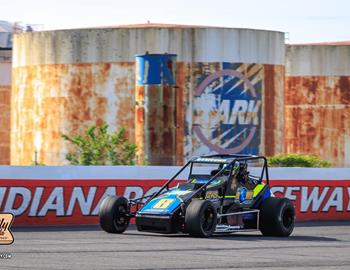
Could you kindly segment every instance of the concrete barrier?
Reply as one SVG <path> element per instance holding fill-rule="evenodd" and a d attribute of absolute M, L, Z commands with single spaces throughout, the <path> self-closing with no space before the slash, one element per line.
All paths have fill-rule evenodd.
<path fill-rule="evenodd" d="M 13 226 L 30 225 L 91 224 L 98 224 L 98 208 L 104 197 L 108 195 L 120 195 L 129 198 L 135 198 L 154 193 L 168 178 L 170 178 L 180 167 L 142 166 L 80 166 L 44 167 L 0 166 L 0 212 L 6 212 L 13 213 L 16 217 Z M 276 196 L 285 196 L 292 200 L 296 206 L 297 220 L 301 221 L 316 220 L 350 220 L 350 168 L 333 169 L 307 168 L 269 168 L 272 190 Z M 185 179 L 186 175 L 180 175 L 178 180 Z"/>

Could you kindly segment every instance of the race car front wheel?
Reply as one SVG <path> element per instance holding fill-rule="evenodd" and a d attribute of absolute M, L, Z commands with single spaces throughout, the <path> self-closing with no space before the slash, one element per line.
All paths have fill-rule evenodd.
<path fill-rule="evenodd" d="M 103 230 L 110 233 L 123 233 L 127 229 L 129 222 L 129 216 L 128 218 L 129 211 L 128 202 L 126 198 L 122 197 L 112 196 L 107 196 L 103 201 L 100 206 L 99 215 L 100 225 Z"/>
<path fill-rule="evenodd" d="M 259 228 L 263 235 L 268 236 L 289 236 L 292 232 L 294 228 L 295 222 L 295 210 L 294 206 L 290 200 L 286 198 L 269 197 L 265 200 L 260 207 L 260 211 Z"/>
<path fill-rule="evenodd" d="M 216 228 L 217 220 L 217 213 L 216 209 L 213 204 L 209 201 L 201 200 L 193 200 L 189 205 L 186 210 L 185 219 L 185 225 L 186 229 L 191 236 L 198 237 L 210 237 L 214 232 Z"/>

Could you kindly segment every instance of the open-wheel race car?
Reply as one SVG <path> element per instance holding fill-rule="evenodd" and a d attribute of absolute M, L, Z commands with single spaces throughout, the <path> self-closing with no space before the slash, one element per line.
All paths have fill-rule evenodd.
<path fill-rule="evenodd" d="M 100 207 L 99 215 L 101 228 L 105 231 L 111 233 L 122 233 L 127 229 L 130 219 L 135 218 L 137 230 L 142 231 L 162 233 L 172 233 L 183 232 L 195 237 L 208 237 L 215 233 L 228 233 L 244 231 L 260 230 L 264 236 L 288 236 L 293 232 L 295 221 L 295 208 L 289 199 L 274 197 L 270 190 L 267 160 L 264 156 L 242 155 L 213 155 L 193 158 L 185 165 L 153 195 L 130 200 L 123 197 L 109 196 L 104 199 Z M 248 171 L 248 164 L 254 164 L 255 162 L 260 163 L 259 176 L 253 175 Z M 174 181 L 177 177 L 187 172 L 187 181 Z M 255 166 L 253 170 L 258 171 Z"/>

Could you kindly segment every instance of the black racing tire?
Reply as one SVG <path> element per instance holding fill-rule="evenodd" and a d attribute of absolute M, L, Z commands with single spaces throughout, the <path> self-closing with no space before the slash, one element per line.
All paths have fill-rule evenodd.
<path fill-rule="evenodd" d="M 260 230 L 264 236 L 273 236 L 288 237 L 293 231 L 295 224 L 295 207 L 289 199 L 285 198 L 269 197 L 260 205 L 259 226 Z"/>
<path fill-rule="evenodd" d="M 191 236 L 196 237 L 210 237 L 214 232 L 216 228 L 217 222 L 217 211 L 214 205 L 210 201 L 200 200 L 193 200 L 189 205 L 186 210 L 185 219 L 185 224 L 186 230 Z"/>
<path fill-rule="evenodd" d="M 105 231 L 109 233 L 123 233 L 127 228 L 129 224 L 129 218 L 128 216 L 129 212 L 128 201 L 125 197 L 111 196 L 107 196 L 102 202 L 100 206 L 99 213 L 99 220 L 101 228 Z"/>

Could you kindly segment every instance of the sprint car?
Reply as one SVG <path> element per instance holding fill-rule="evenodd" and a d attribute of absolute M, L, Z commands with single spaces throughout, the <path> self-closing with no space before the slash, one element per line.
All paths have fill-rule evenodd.
<path fill-rule="evenodd" d="M 142 231 L 161 233 L 175 233 L 179 232 L 188 233 L 194 237 L 209 237 L 215 233 L 230 233 L 243 231 L 260 230 L 264 236 L 288 236 L 293 232 L 295 221 L 295 208 L 289 199 L 274 197 L 270 190 L 267 160 L 264 156 L 242 155 L 212 155 L 193 158 L 185 165 L 156 192 L 151 196 L 128 200 L 124 197 L 112 196 L 106 197 L 101 204 L 99 214 L 100 227 L 108 233 L 122 233 L 127 229 L 130 219 L 135 219 L 137 230 Z M 258 175 L 251 174 L 248 170 L 248 164 L 252 164 L 259 161 L 261 165 Z M 185 180 L 184 173 L 187 177 L 187 181 L 174 180 L 181 175 Z"/>

